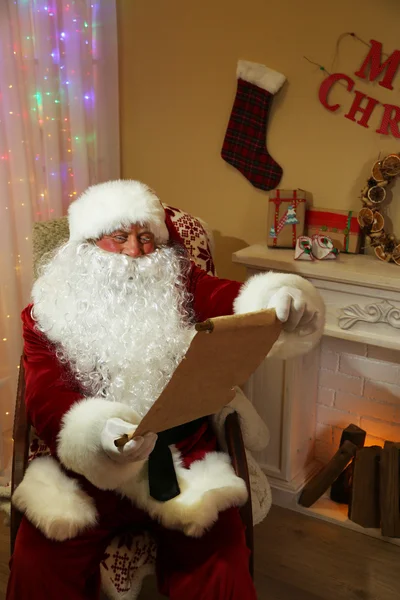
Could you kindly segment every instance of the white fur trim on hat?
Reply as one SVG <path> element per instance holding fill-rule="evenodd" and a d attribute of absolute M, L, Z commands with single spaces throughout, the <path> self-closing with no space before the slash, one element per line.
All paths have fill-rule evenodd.
<path fill-rule="evenodd" d="M 91 186 L 76 200 L 70 206 L 68 211 L 70 235 L 70 241 L 85 241 L 91 239 L 97 239 L 105 234 L 110 233 L 122 226 L 128 226 L 135 223 L 149 226 L 158 243 L 164 243 L 168 241 L 169 236 L 165 221 L 165 212 L 159 199 L 146 185 L 138 181 L 128 180 L 116 180 Z"/>
<path fill-rule="evenodd" d="M 249 61 L 239 60 L 237 67 L 237 77 L 255 85 L 273 94 L 277 93 L 286 80 L 286 77 L 282 74 L 267 67 L 265 65 Z"/>

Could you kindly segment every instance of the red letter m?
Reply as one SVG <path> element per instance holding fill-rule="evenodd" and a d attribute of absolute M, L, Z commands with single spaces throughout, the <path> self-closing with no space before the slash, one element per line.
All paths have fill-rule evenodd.
<path fill-rule="evenodd" d="M 382 80 L 378 84 L 388 89 L 393 90 L 392 82 L 400 63 L 400 51 L 396 50 L 391 54 L 383 64 L 381 63 L 382 45 L 381 43 L 374 40 L 370 40 L 371 48 L 360 69 L 354 74 L 357 76 L 366 79 L 367 75 L 366 74 L 367 69 L 370 67 L 369 80 L 373 81 L 379 77 L 382 72 L 386 71 Z"/>

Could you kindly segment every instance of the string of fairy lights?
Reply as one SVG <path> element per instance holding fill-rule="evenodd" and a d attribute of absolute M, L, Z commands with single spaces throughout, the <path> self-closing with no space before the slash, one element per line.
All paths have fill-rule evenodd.
<path fill-rule="evenodd" d="M 95 153 L 94 115 L 96 108 L 96 62 L 98 58 L 98 27 L 99 1 L 83 0 L 79 2 L 64 0 L 14 0 L 9 13 L 8 40 L 2 39 L 3 50 L 7 55 L 9 70 L 3 64 L 0 70 L 0 139 L 1 143 L 0 164 L 9 186 L 14 186 L 9 195 L 13 203 L 14 218 L 18 220 L 23 211 L 32 211 L 34 221 L 42 220 L 61 215 L 80 190 L 75 181 L 80 158 L 89 152 Z M 11 342 L 12 334 L 9 325 L 13 318 L 6 313 L 0 337 L 3 343 Z M 24 167 L 18 163 L 16 148 L 20 142 L 25 160 Z M 19 275 L 22 264 L 21 254 L 15 253 L 15 274 Z M 18 194 L 18 185 L 30 190 L 28 202 L 26 193 Z M 55 197 L 59 198 L 60 210 L 55 210 Z M 29 235 L 21 238 L 21 242 L 31 243 Z M 21 132 L 19 139 L 14 135 L 16 131 Z M 9 212 L 10 206 L 4 206 Z"/>
<path fill-rule="evenodd" d="M 30 11 L 29 27 L 19 39 L 13 39 L 14 68 L 24 76 L 25 104 L 23 99 L 20 111 L 9 110 L 7 116 L 22 119 L 22 131 L 37 129 L 34 153 L 25 134 L 21 142 L 26 148 L 25 152 L 30 168 L 29 180 L 36 183 L 36 192 L 33 205 L 36 220 L 50 218 L 55 211 L 50 202 L 50 191 L 58 184 L 61 188 L 61 200 L 64 213 L 68 204 L 78 194 L 74 180 L 74 153 L 82 142 L 86 147 L 93 145 L 94 132 L 90 130 L 93 120 L 92 114 L 95 108 L 94 74 L 93 65 L 96 60 L 96 39 L 98 3 L 94 2 L 79 3 L 54 0 L 14 0 L 16 14 L 23 9 Z M 80 130 L 71 132 L 71 114 L 79 114 Z M 79 56 L 79 66 L 74 66 L 68 55 Z M 2 161 L 8 160 L 11 153 L 11 149 L 0 155 Z M 8 83 L 8 89 L 13 89 L 13 83 Z M 29 206 L 21 201 L 20 207 Z M 24 183 L 24 178 L 19 178 L 20 184 Z"/>

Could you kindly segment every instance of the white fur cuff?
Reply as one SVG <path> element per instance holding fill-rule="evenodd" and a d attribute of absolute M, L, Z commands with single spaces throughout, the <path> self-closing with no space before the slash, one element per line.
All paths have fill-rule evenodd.
<path fill-rule="evenodd" d="M 136 412 L 124 404 L 97 398 L 89 398 L 74 404 L 68 412 L 64 415 L 62 427 L 59 434 L 57 452 L 62 463 L 69 469 L 82 475 L 100 489 L 115 489 L 122 483 L 136 474 L 143 466 L 143 461 L 139 462 L 123 464 L 118 464 L 108 457 L 101 446 L 101 432 L 108 418 L 120 418 L 133 424 L 138 424 L 140 419 Z"/>
<path fill-rule="evenodd" d="M 187 536 L 199 537 L 216 522 L 219 513 L 233 506 L 241 506 L 246 502 L 248 494 L 245 482 L 235 474 L 228 455 L 221 452 L 210 452 L 203 459 L 193 462 L 188 469 L 183 467 L 179 451 L 172 449 L 176 474 L 181 492 L 178 496 L 166 502 L 160 502 L 153 499 L 149 494 L 149 489 L 147 477 L 142 476 L 123 485 L 119 491 L 132 500 L 136 506 L 146 511 L 152 518 L 158 520 L 165 528 L 183 530 Z"/>
<path fill-rule="evenodd" d="M 283 331 L 267 356 L 271 358 L 288 359 L 309 352 L 318 344 L 323 333 L 325 321 L 325 307 L 323 299 L 317 289 L 308 281 L 298 275 L 270 272 L 258 274 L 252 277 L 243 285 L 234 303 L 234 313 L 241 313 L 253 312 L 267 308 L 270 298 L 283 286 L 299 289 L 304 293 L 306 300 L 312 304 L 317 310 L 316 319 L 312 331 L 306 335 L 296 332 L 290 333 Z"/>
<path fill-rule="evenodd" d="M 93 499 L 80 489 L 77 481 L 64 474 L 55 458 L 47 456 L 34 459 L 28 467 L 22 482 L 16 489 L 12 498 L 13 505 L 23 513 L 31 523 L 50 539 L 61 541 L 75 537 L 85 529 L 94 526 L 97 520 L 97 511 Z"/>
<path fill-rule="evenodd" d="M 286 80 L 286 77 L 282 74 L 267 67 L 261 64 L 249 61 L 239 60 L 237 67 L 237 77 L 255 85 L 273 94 L 277 93 Z"/>

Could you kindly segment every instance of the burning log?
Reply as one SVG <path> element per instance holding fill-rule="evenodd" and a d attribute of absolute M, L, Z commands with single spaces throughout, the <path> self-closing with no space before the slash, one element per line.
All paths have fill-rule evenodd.
<path fill-rule="evenodd" d="M 343 471 L 332 485 L 331 487 L 330 496 L 333 501 L 344 504 L 349 504 L 350 500 L 351 488 L 353 473 L 353 460 L 347 468 Z M 351 423 L 347 428 L 343 430 L 340 442 L 341 447 L 345 441 L 350 441 L 360 449 L 364 446 L 366 435 L 366 431 Z"/>
<path fill-rule="evenodd" d="M 329 463 L 304 487 L 299 500 L 299 505 L 306 507 L 310 507 L 322 496 L 343 471 L 355 455 L 357 450 L 357 446 L 347 439 L 336 453 Z"/>

